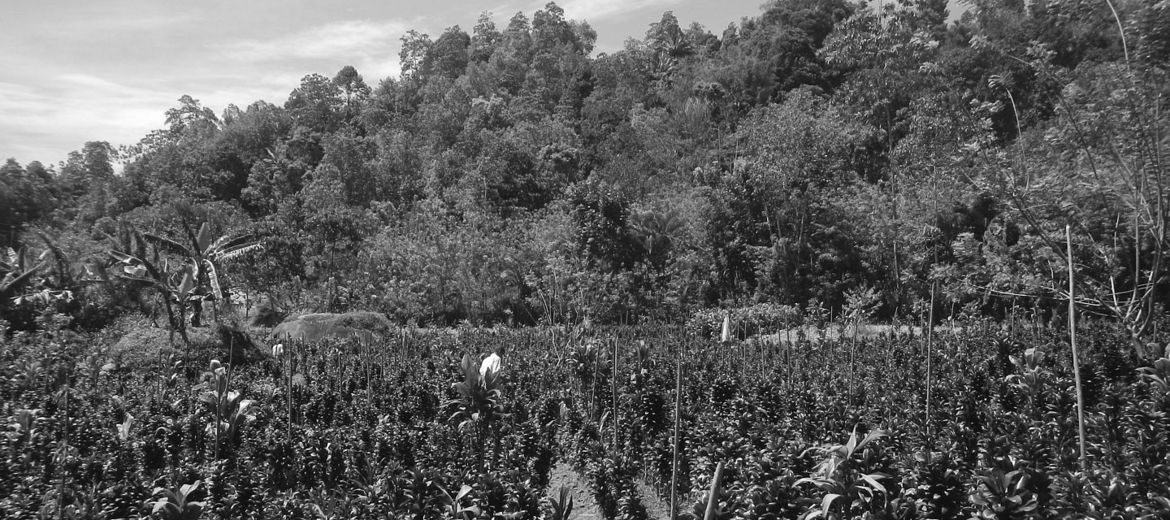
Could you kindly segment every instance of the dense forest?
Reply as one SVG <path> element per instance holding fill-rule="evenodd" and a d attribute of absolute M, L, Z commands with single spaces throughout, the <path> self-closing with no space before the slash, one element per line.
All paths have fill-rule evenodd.
<path fill-rule="evenodd" d="M 1167 181 L 1170 9 L 1165 2 L 971 0 L 956 21 L 941 0 L 866 5 L 839 0 L 771 0 L 754 16 L 715 30 L 682 23 L 669 11 L 616 53 L 593 53 L 596 34 L 586 21 L 568 20 L 557 5 L 513 16 L 502 27 L 487 13 L 469 31 L 454 25 L 435 37 L 410 30 L 402 39 L 400 76 L 370 82 L 353 68 L 305 76 L 281 106 L 261 101 L 216 113 L 188 95 L 166 113 L 166 125 L 126 148 L 92 140 L 55 167 L 9 159 L 0 170 L 0 249 L 4 251 L 0 314 L 13 329 L 32 329 L 46 309 L 66 314 L 78 328 L 98 329 L 120 314 L 173 303 L 180 323 L 190 302 L 264 293 L 285 309 L 368 310 L 420 324 L 682 322 L 709 308 L 792 310 L 825 317 L 863 309 L 876 320 L 1023 315 L 1050 317 L 1068 301 L 1070 282 L 1084 312 L 1119 319 L 1135 340 L 1145 336 L 1166 299 Z"/>

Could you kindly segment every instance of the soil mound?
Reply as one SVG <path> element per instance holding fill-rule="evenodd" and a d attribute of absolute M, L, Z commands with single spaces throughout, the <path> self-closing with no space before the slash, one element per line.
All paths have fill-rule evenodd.
<path fill-rule="evenodd" d="M 357 336 L 365 340 L 370 340 L 390 333 L 394 326 L 392 322 L 382 314 L 371 312 L 351 312 L 347 313 L 318 313 L 301 315 L 287 320 L 276 326 L 271 335 L 274 341 L 292 340 L 310 342 L 317 342 L 327 338 L 345 338 Z"/>

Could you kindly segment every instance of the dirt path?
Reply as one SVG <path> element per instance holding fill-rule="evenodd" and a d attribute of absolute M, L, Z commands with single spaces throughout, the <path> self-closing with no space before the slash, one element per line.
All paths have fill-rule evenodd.
<path fill-rule="evenodd" d="M 587 481 L 568 464 L 560 462 L 550 470 L 550 482 L 547 495 L 555 497 L 559 497 L 559 489 L 563 486 L 569 489 L 570 494 L 573 498 L 573 509 L 569 520 L 603 520 L 604 516 L 592 493 Z M 635 480 L 639 497 L 646 511 L 648 520 L 667 520 L 669 516 L 669 503 L 660 499 L 653 487 L 639 478 Z"/>
<path fill-rule="evenodd" d="M 573 507 L 569 520 L 604 520 L 604 516 L 599 507 L 586 480 L 581 476 L 567 463 L 560 462 L 550 470 L 549 486 L 547 494 L 554 497 L 559 497 L 559 490 L 562 486 L 568 488 L 573 500 Z"/>
<path fill-rule="evenodd" d="M 640 478 L 636 480 L 636 485 L 641 502 L 645 509 L 649 520 L 668 520 L 670 513 L 670 507 L 669 502 L 661 500 L 658 496 L 654 488 Z"/>

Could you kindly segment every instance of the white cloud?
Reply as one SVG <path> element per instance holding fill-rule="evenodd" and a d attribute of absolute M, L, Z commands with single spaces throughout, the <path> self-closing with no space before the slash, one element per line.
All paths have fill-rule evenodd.
<path fill-rule="evenodd" d="M 59 34 L 65 37 L 86 38 L 92 38 L 94 34 L 110 31 L 162 32 L 171 30 L 176 27 L 196 21 L 200 18 L 192 13 L 145 13 L 107 12 L 103 11 L 84 13 L 76 13 L 72 16 L 52 21 L 53 26 L 60 30 Z"/>
<path fill-rule="evenodd" d="M 300 59 L 317 59 L 357 57 L 367 56 L 397 45 L 399 39 L 410 26 L 407 22 L 400 20 L 390 20 L 378 22 L 359 20 L 350 20 L 330 23 L 266 40 L 243 40 L 229 43 L 219 46 L 220 50 L 235 60 L 254 62 Z"/>
<path fill-rule="evenodd" d="M 134 143 L 147 132 L 162 125 L 165 109 L 175 104 L 170 95 L 161 94 L 148 88 L 126 86 L 103 78 L 80 74 L 62 74 L 43 85 L 26 85 L 6 82 L 0 83 L 0 110 L 5 116 L 0 128 L 0 156 L 16 158 L 25 163 L 36 159 L 48 165 L 63 160 L 70 151 L 80 149 L 85 141 L 104 140 L 116 145 Z"/>
<path fill-rule="evenodd" d="M 564 10 L 566 18 L 587 21 L 591 23 L 620 15 L 625 16 L 632 12 L 648 8 L 677 4 L 679 0 L 565 0 L 556 3 Z M 547 1 L 539 1 L 536 9 L 543 9 Z"/>

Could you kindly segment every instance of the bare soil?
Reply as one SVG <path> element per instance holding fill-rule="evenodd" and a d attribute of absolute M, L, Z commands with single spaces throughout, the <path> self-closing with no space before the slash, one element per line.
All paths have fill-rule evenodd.
<path fill-rule="evenodd" d="M 550 471 L 549 487 L 547 494 L 554 497 L 558 496 L 560 487 L 567 487 L 573 500 L 573 508 L 570 514 L 570 520 L 604 520 L 604 516 L 594 497 L 587 481 L 568 464 L 564 462 L 558 462 Z"/>

